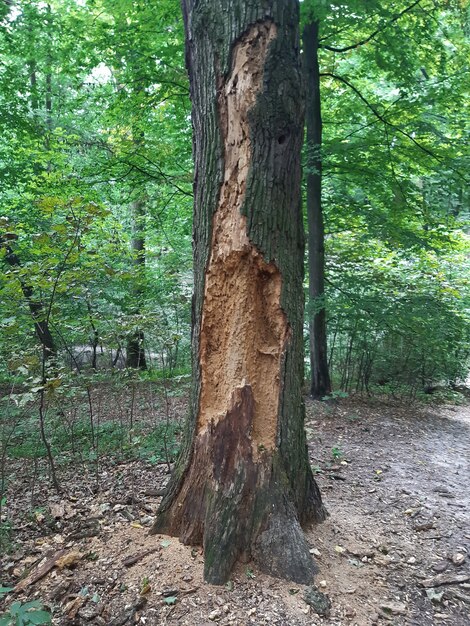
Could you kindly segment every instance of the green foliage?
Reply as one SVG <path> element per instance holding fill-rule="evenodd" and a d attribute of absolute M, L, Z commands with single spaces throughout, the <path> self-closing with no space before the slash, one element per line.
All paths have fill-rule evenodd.
<path fill-rule="evenodd" d="M 51 623 L 51 614 L 47 611 L 43 610 L 42 603 L 38 600 L 23 603 L 16 601 L 11 604 L 7 612 L 0 617 L 0 626 L 22 626 L 43 625 Z M 4 588 L 0 588 L 0 594 L 10 591 L 10 589 Z"/>
<path fill-rule="evenodd" d="M 469 68 L 468 12 L 457 2 L 427 4 L 400 1 L 388 3 L 365 0 L 352 0 L 340 3 L 306 0 L 302 4 L 302 20 L 319 20 L 320 30 L 319 54 L 323 126 L 323 208 L 326 231 L 326 300 L 308 303 L 308 315 L 326 305 L 331 367 L 335 384 L 344 390 L 415 393 L 434 382 L 452 384 L 465 379 L 469 368 L 468 332 L 469 288 L 468 278 L 469 156 L 468 145 L 469 135 L 464 112 L 469 100 L 464 78 Z"/>
<path fill-rule="evenodd" d="M 454 251 L 440 251 L 392 252 L 379 242 L 362 242 L 357 236 L 350 233 L 337 238 L 332 243 L 330 274 L 330 296 L 328 308 L 330 319 L 330 351 L 334 374 L 341 389 L 399 393 L 406 389 L 415 392 L 437 382 L 450 385 L 466 379 L 470 354 L 468 261 L 465 255 Z"/>
<path fill-rule="evenodd" d="M 332 447 L 331 454 L 334 461 L 341 459 L 343 456 L 343 452 L 338 444 Z"/>

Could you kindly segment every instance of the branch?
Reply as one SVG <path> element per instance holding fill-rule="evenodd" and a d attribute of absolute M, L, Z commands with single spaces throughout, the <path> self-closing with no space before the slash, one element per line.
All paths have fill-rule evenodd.
<path fill-rule="evenodd" d="M 346 79 L 338 75 L 329 72 L 327 73 L 321 73 L 319 76 L 330 77 L 341 82 L 349 87 L 382 123 L 392 128 L 413 142 L 419 149 L 439 162 L 441 162 L 442 158 L 438 156 L 430 150 L 421 144 L 411 135 L 383 117 L 365 97 L 361 93 L 355 86 Z"/>
<path fill-rule="evenodd" d="M 355 49 L 367 43 L 375 38 L 379 34 L 399 19 L 408 12 L 412 10 L 416 6 L 422 2 L 422 0 L 416 0 L 415 2 L 396 15 L 389 21 L 384 24 L 378 28 L 366 38 L 360 41 L 350 45 L 342 48 L 338 48 L 324 44 L 320 44 L 319 48 L 325 49 L 334 52 L 343 53 L 353 49 Z"/>

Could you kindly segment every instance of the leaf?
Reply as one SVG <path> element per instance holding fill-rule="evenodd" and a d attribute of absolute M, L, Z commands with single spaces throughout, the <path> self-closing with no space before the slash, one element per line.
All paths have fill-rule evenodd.
<path fill-rule="evenodd" d="M 30 623 L 39 625 L 42 624 L 47 624 L 51 623 L 51 614 L 46 611 L 42 610 L 32 611 L 32 612 L 28 613 L 27 618 Z"/>
<path fill-rule="evenodd" d="M 65 567 L 69 568 L 75 565 L 84 557 L 80 552 L 76 551 L 72 551 L 67 554 L 61 557 L 56 560 L 56 565 L 59 569 L 63 569 Z"/>
<path fill-rule="evenodd" d="M 17 601 L 15 602 L 13 602 L 9 610 L 11 615 L 14 616 L 18 615 L 21 610 L 21 603 Z"/>
<path fill-rule="evenodd" d="M 142 529 L 144 527 L 138 522 L 134 521 L 130 523 L 131 527 L 136 528 Z"/>
<path fill-rule="evenodd" d="M 40 608 L 42 605 L 40 601 L 39 600 L 35 600 L 33 601 L 27 602 L 21 605 L 21 612 L 30 611 L 28 610 Z"/>
<path fill-rule="evenodd" d="M 164 600 L 165 604 L 169 605 L 173 605 L 176 603 L 177 597 L 175 596 L 167 596 L 169 597 L 165 597 Z"/>

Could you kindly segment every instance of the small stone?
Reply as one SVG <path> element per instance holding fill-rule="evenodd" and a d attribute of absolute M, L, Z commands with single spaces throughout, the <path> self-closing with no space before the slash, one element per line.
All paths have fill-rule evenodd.
<path fill-rule="evenodd" d="M 194 578 L 190 575 L 184 575 L 182 578 L 183 581 L 186 582 L 191 582 L 193 579 Z"/>
<path fill-rule="evenodd" d="M 431 601 L 432 602 L 436 604 L 441 603 L 442 599 L 444 595 L 444 591 L 438 591 L 434 588 L 428 588 L 430 589 L 426 589 L 426 594 L 427 596 Z"/>
<path fill-rule="evenodd" d="M 415 564 L 416 562 L 416 557 L 412 556 L 413 557 L 410 557 L 407 561 L 408 564 Z"/>
<path fill-rule="evenodd" d="M 326 580 L 323 580 L 319 581 L 319 586 L 323 588 L 326 588 L 327 587 L 327 583 Z"/>
<path fill-rule="evenodd" d="M 330 613 L 331 607 L 331 602 L 327 595 L 321 592 L 313 585 L 306 589 L 304 596 L 304 600 L 308 605 L 312 607 L 317 614 L 322 617 L 328 617 Z M 326 581 L 325 584 L 326 587 Z"/>
<path fill-rule="evenodd" d="M 209 620 L 213 621 L 217 621 L 221 619 L 222 615 L 221 610 L 219 609 L 214 609 L 208 616 Z"/>
<path fill-rule="evenodd" d="M 88 604 L 87 605 L 79 609 L 78 614 L 79 616 L 87 621 L 89 621 L 95 618 L 97 613 L 96 605 Z"/>
<path fill-rule="evenodd" d="M 312 548 L 309 550 L 310 554 L 311 554 L 317 557 L 319 557 L 321 556 L 321 552 L 316 548 Z"/>
<path fill-rule="evenodd" d="M 162 596 L 165 597 L 169 597 L 178 595 L 179 591 L 179 589 L 177 588 L 167 588 L 163 590 L 162 591 Z"/>
<path fill-rule="evenodd" d="M 251 616 L 255 614 L 256 612 L 256 607 L 252 607 L 254 608 L 249 609 L 247 613 L 248 616 Z"/>
<path fill-rule="evenodd" d="M 380 609 L 387 615 L 402 615 L 406 613 L 406 607 L 404 604 L 396 602 L 383 603 L 385 604 L 380 605 Z"/>
<path fill-rule="evenodd" d="M 357 614 L 356 613 L 355 609 L 349 606 L 346 606 L 345 609 L 345 616 L 348 617 L 352 618 L 353 617 Z"/>
<path fill-rule="evenodd" d="M 459 565 L 463 564 L 466 558 L 466 555 L 462 553 L 457 553 L 452 556 L 452 560 L 453 564 L 458 566 Z"/>
<path fill-rule="evenodd" d="M 432 566 L 433 571 L 434 571 L 437 573 L 442 573 L 447 569 L 448 565 L 449 564 L 445 561 L 441 561 L 436 563 Z"/>

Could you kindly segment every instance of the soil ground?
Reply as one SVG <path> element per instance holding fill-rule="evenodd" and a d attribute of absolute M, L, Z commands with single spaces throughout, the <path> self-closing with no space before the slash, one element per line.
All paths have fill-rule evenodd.
<path fill-rule="evenodd" d="M 23 462 L 13 462 L 7 502 L 13 502 L 14 552 L 0 556 L 0 583 L 14 585 L 26 575 L 32 577 L 47 560 L 57 563 L 48 573 L 16 595 L 20 600 L 39 598 L 53 613 L 53 624 L 119 626 L 130 624 L 203 626 L 217 623 L 221 625 L 344 626 L 379 624 L 423 626 L 431 625 L 470 626 L 470 407 L 462 406 L 426 408 L 347 399 L 335 404 L 307 402 L 307 431 L 312 462 L 330 517 L 322 525 L 306 531 L 319 571 L 314 585 L 331 599 L 331 615 L 321 618 L 304 600 L 305 588 L 259 574 L 250 564 L 240 564 L 226 587 L 207 586 L 202 580 L 203 556 L 199 549 L 183 546 L 175 538 L 147 535 L 160 499 L 158 494 L 168 478 L 167 467 L 140 461 L 101 463 L 97 476 L 65 466 L 60 473 L 67 492 L 58 497 L 45 480 L 37 484 L 35 497 L 44 508 L 26 517 L 31 497 L 28 466 Z M 93 488 L 97 478 L 101 489 Z"/>

